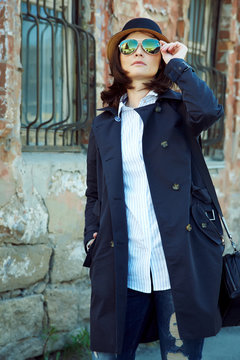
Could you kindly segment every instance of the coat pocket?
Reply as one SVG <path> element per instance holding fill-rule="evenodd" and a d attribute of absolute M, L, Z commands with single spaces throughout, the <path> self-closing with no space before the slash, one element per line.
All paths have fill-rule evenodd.
<path fill-rule="evenodd" d="M 90 247 L 88 251 L 85 259 L 83 265 L 85 267 L 90 267 L 92 262 L 92 256 L 93 250 L 96 244 L 96 240 L 95 240 Z"/>
<path fill-rule="evenodd" d="M 214 224 L 215 220 L 216 220 L 215 216 L 217 216 L 215 211 L 214 208 L 209 207 L 209 206 L 205 206 L 197 201 L 193 203 L 191 208 L 192 216 L 199 230 L 204 234 L 210 239 L 218 245 L 222 245 L 223 243 L 223 238 L 221 233 L 221 229 L 218 229 L 217 225 Z"/>
<path fill-rule="evenodd" d="M 192 196 L 197 199 L 206 204 L 211 204 L 212 201 L 207 189 L 208 188 L 202 187 L 200 187 L 192 183 L 192 189 L 191 187 Z"/>

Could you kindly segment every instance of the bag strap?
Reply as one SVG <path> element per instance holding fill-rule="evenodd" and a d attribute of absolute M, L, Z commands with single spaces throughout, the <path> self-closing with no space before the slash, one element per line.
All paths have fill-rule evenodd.
<path fill-rule="evenodd" d="M 222 212 L 216 193 L 212 180 L 210 175 L 199 143 L 196 137 L 191 134 L 190 128 L 186 125 L 185 127 L 186 135 L 190 145 L 192 156 L 194 161 L 197 165 L 199 169 L 204 183 L 208 191 L 214 205 L 218 213 L 233 248 L 235 252 L 237 251 L 236 246 L 233 240 L 225 219 Z M 186 111 L 183 101 L 179 107 L 179 111 L 182 116 L 186 119 Z"/>

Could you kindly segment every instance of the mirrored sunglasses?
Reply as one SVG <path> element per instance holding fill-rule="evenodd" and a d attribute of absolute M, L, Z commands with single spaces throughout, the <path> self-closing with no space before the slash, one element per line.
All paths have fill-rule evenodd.
<path fill-rule="evenodd" d="M 159 40 L 150 38 L 152 39 L 145 39 L 141 42 L 136 41 L 138 40 L 132 39 L 128 39 L 124 40 L 118 45 L 121 53 L 125 55 L 130 55 L 134 53 L 137 49 L 140 43 L 142 48 L 146 53 L 154 55 L 155 54 L 159 53 L 161 45 L 159 41 Z"/>

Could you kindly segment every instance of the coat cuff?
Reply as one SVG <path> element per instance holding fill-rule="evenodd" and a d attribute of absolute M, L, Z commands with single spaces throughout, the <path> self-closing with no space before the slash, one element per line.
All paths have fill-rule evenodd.
<path fill-rule="evenodd" d="M 194 70 L 187 62 L 182 59 L 178 58 L 173 58 L 175 59 L 171 59 L 166 66 L 164 72 L 167 77 L 174 82 L 177 82 L 178 78 L 186 71 L 190 70 L 194 71 Z"/>

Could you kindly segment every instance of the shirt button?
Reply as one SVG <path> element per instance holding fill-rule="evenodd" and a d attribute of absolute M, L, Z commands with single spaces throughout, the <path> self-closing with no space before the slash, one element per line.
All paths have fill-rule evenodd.
<path fill-rule="evenodd" d="M 168 142 L 167 141 L 163 141 L 162 143 L 161 141 L 161 146 L 164 148 L 168 147 Z"/>
<path fill-rule="evenodd" d="M 202 228 L 207 228 L 207 223 L 203 223 L 201 224 Z"/>
<path fill-rule="evenodd" d="M 191 223 L 190 225 L 189 223 L 186 227 L 186 230 L 190 232 L 192 229 Z"/>
<path fill-rule="evenodd" d="M 112 240 L 110 243 L 110 247 L 114 247 L 114 242 Z"/>
<path fill-rule="evenodd" d="M 159 112 L 157 113 L 161 112 L 161 106 L 157 105 L 155 108 L 155 112 Z"/>
<path fill-rule="evenodd" d="M 172 185 L 172 189 L 175 190 L 179 190 L 180 189 L 180 185 L 176 183 Z"/>

